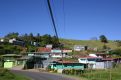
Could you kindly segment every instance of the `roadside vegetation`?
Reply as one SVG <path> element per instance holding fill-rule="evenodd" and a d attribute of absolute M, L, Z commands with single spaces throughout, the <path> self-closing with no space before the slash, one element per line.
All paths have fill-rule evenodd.
<path fill-rule="evenodd" d="M 0 80 L 30 80 L 30 79 L 23 76 L 17 75 L 10 72 L 9 70 L 0 68 Z"/>
<path fill-rule="evenodd" d="M 64 69 L 63 74 L 69 75 L 80 78 L 82 80 L 121 80 L 121 64 L 120 64 L 115 67 L 116 68 L 101 70 L 92 70 L 90 69 L 82 71 L 84 70 L 75 70 L 73 69 L 69 70 L 65 70 Z"/>

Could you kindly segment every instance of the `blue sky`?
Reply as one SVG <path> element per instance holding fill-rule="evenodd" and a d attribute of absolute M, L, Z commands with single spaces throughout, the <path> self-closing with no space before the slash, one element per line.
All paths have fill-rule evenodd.
<path fill-rule="evenodd" d="M 98 37 L 103 34 L 104 35 L 109 39 L 112 40 L 121 40 L 121 15 L 121 0 L 51 0 L 51 3 L 57 28 L 58 33 L 60 38 L 74 39 L 83 40 L 87 40 L 93 37 Z M 1 37 L 10 32 L 18 32 L 21 34 L 27 33 L 31 33 L 31 32 L 35 34 L 40 33 L 41 35 L 45 34 L 49 34 L 54 35 L 53 25 L 52 24 L 46 0 L 0 0 L 0 37 Z"/>

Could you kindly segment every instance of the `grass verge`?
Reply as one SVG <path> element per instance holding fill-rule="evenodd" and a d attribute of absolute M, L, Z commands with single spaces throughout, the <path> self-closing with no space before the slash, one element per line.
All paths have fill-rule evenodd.
<path fill-rule="evenodd" d="M 9 71 L 10 70 L 0 68 L 0 80 L 31 80 L 29 78 L 19 75 L 14 74 Z"/>

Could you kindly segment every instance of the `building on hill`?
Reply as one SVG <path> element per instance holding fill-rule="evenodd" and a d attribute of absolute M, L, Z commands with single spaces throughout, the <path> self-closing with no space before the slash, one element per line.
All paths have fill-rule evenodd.
<path fill-rule="evenodd" d="M 88 49 L 88 46 L 76 45 L 74 45 L 74 51 L 83 51 Z"/>

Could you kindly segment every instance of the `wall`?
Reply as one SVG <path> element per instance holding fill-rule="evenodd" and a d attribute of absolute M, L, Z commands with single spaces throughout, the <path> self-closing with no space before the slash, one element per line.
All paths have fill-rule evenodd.
<path fill-rule="evenodd" d="M 84 64 L 75 63 L 71 63 L 65 64 L 65 62 L 62 66 L 62 64 L 54 64 L 50 67 L 53 69 L 84 69 Z"/>

